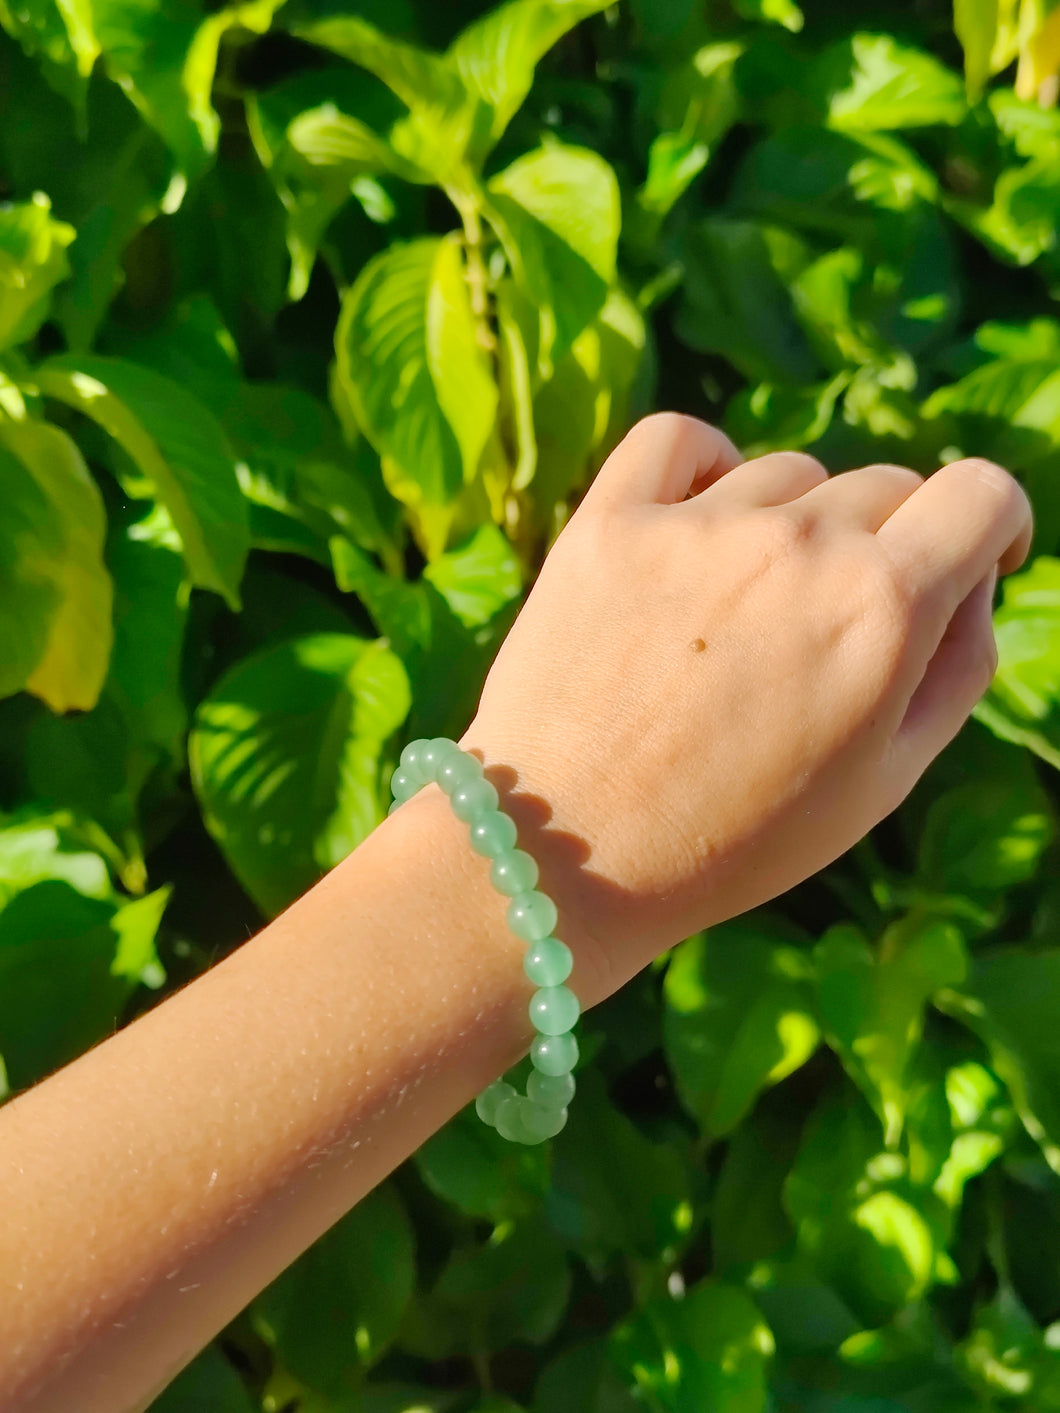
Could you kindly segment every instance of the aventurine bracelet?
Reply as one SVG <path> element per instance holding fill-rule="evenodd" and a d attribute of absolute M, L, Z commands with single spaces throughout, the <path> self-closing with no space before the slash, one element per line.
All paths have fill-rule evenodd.
<path fill-rule="evenodd" d="M 389 814 L 431 781 L 439 784 L 448 796 L 455 815 L 470 826 L 470 844 L 477 853 L 492 860 L 491 880 L 499 892 L 511 898 L 506 915 L 513 934 L 529 944 L 523 971 L 538 988 L 529 1002 L 529 1016 L 538 1033 L 530 1050 L 533 1068 L 524 1097 L 502 1079 L 490 1084 L 476 1100 L 476 1113 L 508 1140 L 535 1145 L 559 1133 L 566 1123 L 569 1103 L 576 1089 L 572 1071 L 580 1054 L 572 1030 L 581 1010 L 576 995 L 563 984 L 572 972 L 573 958 L 568 946 L 551 934 L 559 917 L 554 902 L 535 888 L 540 873 L 533 857 L 515 847 L 518 832 L 513 819 L 498 808 L 499 796 L 494 786 L 484 778 L 482 764 L 448 738 L 416 739 L 405 747 L 390 783 L 394 798 Z"/>

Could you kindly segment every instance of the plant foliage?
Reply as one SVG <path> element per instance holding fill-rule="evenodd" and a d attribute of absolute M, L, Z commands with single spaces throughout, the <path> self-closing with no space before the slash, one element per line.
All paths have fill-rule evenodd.
<path fill-rule="evenodd" d="M 569 1126 L 548 1146 L 515 1151 L 465 1111 L 286 1271 L 157 1399 L 157 1410 L 280 1413 L 634 1413 L 952 1413 L 1060 1410 L 1060 894 L 1056 824 L 1060 759 L 1060 6 L 1053 0 L 839 6 L 823 0 L 456 0 L 240 1 L 0 0 L 0 1095 L 28 1087 L 182 984 L 299 895 L 377 826 L 403 742 L 464 729 L 491 661 L 550 545 L 609 449 L 640 412 L 673 406 L 721 423 L 747 454 L 806 447 L 834 470 L 884 460 L 932 469 L 973 452 L 1009 466 L 1034 500 L 1036 542 L 996 609 L 999 672 L 971 721 L 892 817 L 840 861 L 775 904 L 688 939 L 585 1018 L 578 1101 Z"/>

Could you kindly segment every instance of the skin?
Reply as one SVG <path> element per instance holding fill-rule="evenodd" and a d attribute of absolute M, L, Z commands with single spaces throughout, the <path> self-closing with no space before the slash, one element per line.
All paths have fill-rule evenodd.
<path fill-rule="evenodd" d="M 990 608 L 997 574 L 1020 567 L 1031 543 L 1031 508 L 1015 480 L 991 462 L 965 459 L 924 479 L 904 467 L 877 465 L 830 476 L 813 457 L 785 452 L 746 462 L 719 431 L 692 419 L 662 413 L 637 425 L 604 466 L 557 542 L 488 676 L 477 712 L 460 744 L 479 755 L 560 913 L 556 930 L 576 956 L 570 984 L 587 1010 L 688 934 L 765 902 L 834 860 L 898 805 L 964 722 L 996 670 Z M 5 1413 L 116 1413 L 144 1409 L 209 1340 L 284 1268 L 530 1046 L 523 945 L 506 929 L 504 900 L 438 787 L 430 785 L 383 822 L 341 865 L 261 933 L 193 983 L 0 1110 L 0 1312 L 0 1409 Z"/>

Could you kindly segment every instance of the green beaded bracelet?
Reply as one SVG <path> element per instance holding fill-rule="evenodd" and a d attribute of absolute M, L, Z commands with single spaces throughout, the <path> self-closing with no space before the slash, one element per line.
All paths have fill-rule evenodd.
<path fill-rule="evenodd" d="M 581 1009 L 577 998 L 565 984 L 574 964 L 570 949 L 552 934 L 559 916 L 553 902 L 536 888 L 539 867 L 530 855 L 516 848 L 517 830 L 513 820 L 498 807 L 499 797 L 495 787 L 485 779 L 481 763 L 447 737 L 416 740 L 405 746 L 390 783 L 394 799 L 389 814 L 429 783 L 438 783 L 445 792 L 457 817 L 469 825 L 471 848 L 491 861 L 491 880 L 498 891 L 510 898 L 506 917 L 514 934 L 528 944 L 523 971 L 537 988 L 529 1003 L 529 1016 L 538 1033 L 531 1048 L 532 1070 L 524 1097 L 502 1079 L 488 1086 L 476 1099 L 476 1110 L 481 1119 L 511 1141 L 534 1145 L 558 1134 L 566 1124 L 569 1104 L 576 1089 L 572 1072 L 580 1055 L 573 1030 Z"/>

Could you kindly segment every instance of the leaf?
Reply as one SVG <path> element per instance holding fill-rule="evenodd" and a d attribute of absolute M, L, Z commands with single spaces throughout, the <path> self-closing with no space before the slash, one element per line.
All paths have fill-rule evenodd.
<path fill-rule="evenodd" d="M 671 1146 L 650 1142 L 609 1100 L 598 1073 L 591 1069 L 578 1072 L 576 1103 L 580 1124 L 569 1123 L 554 1141 L 551 1180 L 546 1196 L 546 1211 L 553 1228 L 579 1255 L 601 1266 L 618 1251 L 651 1259 L 671 1260 L 691 1227 L 692 1214 L 689 1172 L 679 1153 Z"/>
<path fill-rule="evenodd" d="M 979 98 L 992 71 L 991 56 L 996 38 L 998 22 L 999 0 L 954 0 L 953 12 L 955 33 L 963 48 L 965 77 L 969 99 L 973 101 Z"/>
<path fill-rule="evenodd" d="M 739 1287 L 703 1280 L 680 1299 L 655 1300 L 614 1330 L 610 1345 L 623 1370 L 633 1380 L 650 1406 L 673 1413 L 702 1413 L 706 1408 L 719 1413 L 764 1413 L 769 1404 L 766 1381 L 767 1366 L 775 1348 L 772 1334 L 751 1298 Z"/>
<path fill-rule="evenodd" d="M 770 1111 L 761 1106 L 732 1133 L 714 1192 L 711 1219 L 711 1234 L 716 1274 L 736 1279 L 745 1270 L 780 1254 L 793 1240 L 794 1231 L 782 1204 L 783 1182 L 797 1151 L 799 1134 L 795 1119 L 779 1114 L 775 1104 Z"/>
<path fill-rule="evenodd" d="M 793 279 L 808 262 L 808 250 L 797 237 L 782 229 L 721 217 L 707 217 L 687 232 L 684 248 L 685 281 L 674 325 L 679 337 L 697 351 L 719 353 L 752 380 L 774 383 L 807 383 L 815 380 L 819 365 L 795 311 L 789 291 Z"/>
<path fill-rule="evenodd" d="M 383 641 L 371 642 L 351 635 L 323 633 L 285 642 L 242 660 L 219 681 L 197 711 L 188 746 L 192 777 L 205 821 L 239 881 L 267 915 L 277 914 L 355 848 L 385 815 L 379 780 L 383 745 L 404 721 L 410 707 L 409 681 L 399 660 Z"/>
<path fill-rule="evenodd" d="M 363 429 L 381 456 L 388 488 L 399 500 L 416 507 L 448 507 L 474 475 L 495 417 L 497 398 L 483 348 L 478 343 L 467 287 L 461 277 L 456 237 L 439 240 L 431 238 L 393 246 L 368 264 L 346 295 L 335 338 L 339 377 Z M 443 519 L 428 550 L 428 559 L 443 551 L 447 528 Z M 442 338 L 452 341 L 452 356 L 443 355 Z"/>
<path fill-rule="evenodd" d="M 804 26 L 804 15 L 794 0 L 735 0 L 735 7 L 738 13 L 747 19 L 776 24 L 792 32 L 799 32 Z"/>
<path fill-rule="evenodd" d="M 922 1031 L 924 1008 L 931 997 L 942 988 L 959 985 L 965 978 L 967 962 L 962 934 L 946 922 L 924 922 L 914 917 L 896 923 L 884 933 L 875 954 L 854 925 L 839 924 L 829 929 L 815 950 L 820 1012 L 826 1038 L 884 1123 L 886 1144 L 893 1148 L 900 1135 L 909 1098 L 907 1068 Z"/>
<path fill-rule="evenodd" d="M 610 1357 L 606 1338 L 602 1337 L 571 1346 L 558 1355 L 542 1370 L 535 1389 L 534 1413 L 568 1413 L 573 1408 L 582 1413 L 640 1413 L 642 1404 L 621 1378 Z"/>
<path fill-rule="evenodd" d="M 814 1012 L 810 961 L 804 952 L 788 944 L 789 931 L 782 927 L 773 932 L 768 915 L 729 921 L 690 938 L 675 949 L 664 980 L 663 1040 L 681 1100 L 706 1134 L 717 1138 L 731 1131 L 748 1112 L 760 1092 L 798 1069 L 817 1048 L 819 1034 Z"/>
<path fill-rule="evenodd" d="M 377 1362 L 393 1340 L 415 1288 L 414 1233 L 403 1206 L 392 1185 L 385 1184 L 372 1190 L 344 1217 L 319 1238 L 251 1303 L 251 1319 L 282 1365 L 309 1387 L 337 1399 L 359 1387 L 363 1370 Z"/>
<path fill-rule="evenodd" d="M 0 25 L 19 42 L 28 56 L 39 56 L 44 73 L 52 87 L 70 100 L 81 119 L 84 115 L 85 91 L 99 47 L 92 29 L 90 10 L 85 0 L 21 0 L 14 9 L 6 0 L 0 0 Z"/>
<path fill-rule="evenodd" d="M 192 583 L 221 593 L 233 608 L 239 608 L 239 587 L 249 543 L 245 503 L 239 489 L 234 460 L 221 430 L 211 413 L 186 389 L 155 372 L 123 360 L 92 355 L 67 355 L 49 360 L 34 371 L 34 380 L 42 392 L 76 408 L 98 423 L 132 459 L 170 515 L 181 540 Z"/>
<path fill-rule="evenodd" d="M 218 1343 L 214 1343 L 207 1346 L 165 1389 L 150 1405 L 150 1413 L 186 1413 L 195 1408 L 210 1409 L 210 1413 L 254 1413 L 254 1405 L 238 1373 L 225 1358 Z"/>
<path fill-rule="evenodd" d="M 415 1164 L 427 1185 L 439 1196 L 456 1205 L 464 1213 L 499 1223 L 523 1218 L 539 1207 L 549 1185 L 549 1147 L 514 1145 L 501 1138 L 492 1127 L 483 1123 L 472 1107 L 461 1111 L 416 1151 Z"/>
<path fill-rule="evenodd" d="M 920 843 L 918 871 L 929 885 L 944 893 L 991 894 L 1011 888 L 1033 877 L 1043 853 L 1055 836 L 1055 826 L 1046 796 L 1025 757 L 1019 757 L 1005 777 L 969 782 L 937 796 L 928 810 Z"/>
<path fill-rule="evenodd" d="M 946 1007 L 984 1040 L 990 1050 L 994 1067 L 1007 1086 L 1021 1118 L 1043 1151 L 1053 1170 L 1060 1174 L 1060 1049 L 1056 1046 L 1055 989 L 1060 982 L 1060 950 L 1033 952 L 1014 947 L 975 959 L 968 982 L 946 1000 Z"/>
<path fill-rule="evenodd" d="M 562 36 L 587 17 L 606 9 L 610 0 L 510 0 L 468 26 L 452 43 L 446 56 L 469 91 L 482 99 L 491 110 L 488 134 L 483 136 L 476 152 L 482 158 L 493 147 L 530 91 L 537 63 Z"/>
<path fill-rule="evenodd" d="M 819 58 L 808 77 L 807 87 L 822 100 L 829 126 L 841 130 L 875 131 L 914 128 L 938 124 L 954 125 L 961 121 L 966 111 L 965 89 L 957 75 L 924 51 L 900 43 L 887 34 L 855 33 L 835 43 Z"/>
<path fill-rule="evenodd" d="M 1025 746 L 1060 770 L 1060 560 L 1041 555 L 1027 569 L 1004 580 L 1003 600 L 993 619 L 999 662 L 993 684 L 972 713 L 1000 738 Z"/>
<path fill-rule="evenodd" d="M 102 499 L 75 445 L 60 430 L 30 418 L 13 419 L 0 412 L 0 460 L 5 484 L 3 579 L 7 581 L 0 598 L 5 610 L 2 633 L 4 668 L 0 670 L 0 692 L 6 694 L 24 687 L 43 699 L 55 712 L 95 705 L 107 670 L 112 641 L 111 612 L 112 590 L 102 554 L 106 524 Z"/>
<path fill-rule="evenodd" d="M 542 1345 L 555 1333 L 566 1309 L 571 1289 L 571 1273 L 561 1245 L 539 1215 L 516 1225 L 499 1226 L 487 1243 L 457 1245 L 433 1287 L 419 1293 L 410 1308 L 399 1337 L 401 1349 L 431 1359 L 478 1350 L 500 1350 L 514 1342 Z"/>
<path fill-rule="evenodd" d="M 486 623 L 522 594 L 522 584 L 518 561 L 507 539 L 496 526 L 487 524 L 480 527 L 469 540 L 425 566 L 424 576 L 445 598 L 454 615 L 469 629 Z"/>
<path fill-rule="evenodd" d="M 54 286 L 67 276 L 70 268 L 65 252 L 77 233 L 72 226 L 52 218 L 50 200 L 38 191 L 30 202 L 14 205 L 0 205 L 0 351 L 26 341 L 34 335 L 48 314 L 50 293 Z"/>
<path fill-rule="evenodd" d="M 879 1153 L 882 1137 L 876 1120 L 855 1091 L 845 1090 L 839 1094 L 825 1095 L 808 1123 L 800 1153 L 785 1182 L 785 1204 L 798 1233 L 800 1247 L 810 1256 L 819 1275 L 867 1326 L 881 1325 L 927 1290 L 935 1269 L 936 1253 L 934 1232 L 920 1209 L 923 1195 L 910 1188 L 904 1159 L 897 1153 Z"/>
<path fill-rule="evenodd" d="M 613 280 L 621 215 L 618 183 L 610 165 L 590 150 L 553 142 L 518 159 L 489 182 L 489 200 L 515 274 L 540 312 L 539 367 L 542 377 L 550 376 L 553 359 L 560 357 L 602 308 Z"/>
<path fill-rule="evenodd" d="M 168 887 L 123 907 L 78 893 L 68 883 L 56 880 L 36 883 L 13 896 L 0 913 L 0 1045 L 12 1089 L 24 1088 L 71 1061 L 114 1031 L 125 1002 L 139 980 L 156 987 L 164 978 L 154 948 L 154 936 L 169 893 Z"/>
<path fill-rule="evenodd" d="M 61 881 L 83 896 L 103 901 L 111 900 L 113 892 L 105 860 L 79 837 L 68 814 L 64 812 L 42 814 L 31 810 L 0 818 L 0 909 L 19 892 L 47 879 Z"/>

